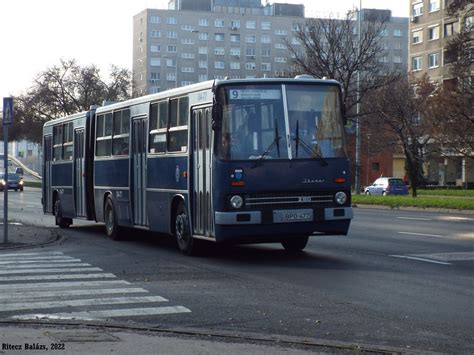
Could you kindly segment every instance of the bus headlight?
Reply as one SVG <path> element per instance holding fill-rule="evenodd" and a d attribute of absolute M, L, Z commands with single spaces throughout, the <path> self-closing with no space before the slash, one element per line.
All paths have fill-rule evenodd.
<path fill-rule="evenodd" d="M 24 183 L 23 179 L 22 181 L 21 179 L 19 182 L 20 185 L 23 185 Z"/>
<path fill-rule="evenodd" d="M 230 205 L 231 203 L 232 208 L 236 209 L 240 209 L 241 208 L 243 204 L 243 200 L 241 196 L 235 195 L 233 196 L 232 196 L 230 200 Z"/>
<path fill-rule="evenodd" d="M 1 179 L 3 180 L 0 180 L 0 185 L 5 185 L 5 180 Z"/>
<path fill-rule="evenodd" d="M 340 191 L 335 194 L 335 200 L 337 204 L 342 205 L 346 202 L 347 198 L 347 197 L 346 193 Z"/>

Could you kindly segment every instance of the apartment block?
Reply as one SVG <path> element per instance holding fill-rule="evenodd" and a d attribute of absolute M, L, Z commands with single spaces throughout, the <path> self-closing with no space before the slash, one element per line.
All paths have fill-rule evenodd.
<path fill-rule="evenodd" d="M 168 9 L 146 9 L 133 17 L 133 62 L 134 96 L 139 96 L 210 79 L 269 77 L 289 76 L 291 59 L 285 40 L 298 47 L 299 44 L 295 34 L 305 20 L 304 5 L 277 3 L 262 5 L 260 0 L 170 0 Z M 379 60 L 389 65 L 393 65 L 403 71 L 407 69 L 408 18 L 392 18 L 388 12 L 390 18 L 384 34 L 384 44 L 387 50 Z"/>

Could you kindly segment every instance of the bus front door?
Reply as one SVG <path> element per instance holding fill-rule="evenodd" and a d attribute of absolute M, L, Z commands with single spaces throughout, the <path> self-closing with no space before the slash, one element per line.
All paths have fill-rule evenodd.
<path fill-rule="evenodd" d="M 201 235 L 207 237 L 213 237 L 213 221 L 212 204 L 211 187 L 212 151 L 211 147 L 212 131 L 210 128 L 211 122 L 211 108 L 207 107 L 193 110 L 193 122 L 194 124 L 193 133 L 194 140 L 193 147 L 193 230 L 194 234 Z"/>
<path fill-rule="evenodd" d="M 86 217 L 85 191 L 85 185 L 84 162 L 84 129 L 79 129 L 74 131 L 74 194 L 75 216 L 80 217 Z"/>
<path fill-rule="evenodd" d="M 133 196 L 133 204 L 132 208 L 133 212 L 133 221 L 135 225 L 144 226 L 148 226 L 146 206 L 146 187 L 147 153 L 147 117 L 141 117 L 139 118 L 134 118 L 132 126 L 132 157 L 131 161 L 132 183 L 132 187 L 131 191 Z"/>

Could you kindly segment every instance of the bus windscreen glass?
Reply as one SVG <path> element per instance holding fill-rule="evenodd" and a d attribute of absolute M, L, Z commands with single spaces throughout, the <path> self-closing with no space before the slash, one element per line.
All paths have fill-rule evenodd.
<path fill-rule="evenodd" d="M 243 85 L 227 86 L 221 91 L 223 107 L 222 114 L 222 128 L 218 145 L 220 158 L 226 160 L 281 159 L 301 159 L 346 157 L 343 128 L 338 87 L 331 85 L 307 85 L 303 84 L 289 85 Z"/>

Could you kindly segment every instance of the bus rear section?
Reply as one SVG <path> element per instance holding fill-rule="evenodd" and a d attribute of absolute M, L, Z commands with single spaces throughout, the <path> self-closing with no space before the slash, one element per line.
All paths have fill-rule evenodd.
<path fill-rule="evenodd" d="M 306 80 L 277 80 L 252 84 L 236 81 L 223 84 L 216 88 L 216 105 L 214 115 L 214 127 L 216 139 L 213 173 L 213 204 L 215 228 L 215 240 L 219 242 L 242 243 L 281 242 L 286 249 L 300 250 L 305 247 L 308 237 L 313 234 L 346 235 L 353 215 L 351 205 L 349 161 L 346 153 L 339 83 L 332 81 Z"/>

